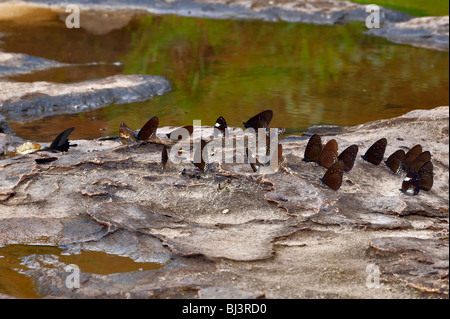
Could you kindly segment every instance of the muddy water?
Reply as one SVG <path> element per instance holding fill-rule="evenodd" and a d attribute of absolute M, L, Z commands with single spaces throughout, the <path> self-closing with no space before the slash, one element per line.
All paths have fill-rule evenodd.
<path fill-rule="evenodd" d="M 81 272 L 92 274 L 106 275 L 115 273 L 137 271 L 153 270 L 161 268 L 163 265 L 156 263 L 146 262 L 148 263 L 135 262 L 130 258 L 107 254 L 102 252 L 92 251 L 84 251 L 79 254 L 73 255 L 65 255 L 63 249 L 57 247 L 33 245 L 9 245 L 4 247 L 0 246 L 0 294 L 6 294 L 18 298 L 37 298 L 41 297 L 35 291 L 34 284 L 30 278 L 26 276 L 23 272 L 30 269 L 23 265 L 23 260 L 29 256 L 37 255 L 44 256 L 51 256 L 67 265 L 74 264 L 78 266 Z M 68 271 L 67 275 L 71 274 Z M 48 265 L 45 267 L 52 267 Z"/>
<path fill-rule="evenodd" d="M 173 92 L 146 102 L 110 106 L 90 113 L 51 117 L 24 123 L 9 123 L 20 136 L 40 142 L 49 141 L 60 131 L 70 126 L 77 127 L 72 138 L 92 138 L 116 134 L 121 121 L 138 130 L 152 115 L 160 116 L 160 125 L 186 125 L 199 118 L 206 125 L 212 125 L 220 114 L 227 119 L 229 125 L 238 126 L 256 112 L 270 108 L 275 111 L 273 125 L 287 128 L 287 133 L 299 133 L 314 124 L 355 125 L 369 121 L 397 116 L 417 108 L 430 108 L 449 104 L 449 53 L 390 43 L 384 39 L 364 35 L 365 27 L 359 23 L 332 27 L 280 22 L 276 23 L 256 21 L 228 21 L 166 16 L 145 15 L 133 13 L 82 14 L 81 29 L 67 29 L 64 22 L 65 14 L 42 9 L 29 18 L 0 22 L 0 31 L 3 35 L 0 47 L 3 51 L 22 53 L 71 64 L 69 66 L 11 77 L 14 81 L 42 81 L 71 82 L 103 77 L 115 74 L 131 74 L 140 73 L 166 76 L 174 85 Z"/>

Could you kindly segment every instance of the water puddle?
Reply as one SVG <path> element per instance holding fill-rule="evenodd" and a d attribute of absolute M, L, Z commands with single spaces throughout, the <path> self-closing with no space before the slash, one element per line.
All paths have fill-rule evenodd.
<path fill-rule="evenodd" d="M 68 265 L 73 264 L 77 265 L 81 272 L 93 274 L 106 275 L 116 273 L 139 271 L 155 270 L 165 266 L 158 263 L 150 263 L 134 262 L 132 259 L 97 251 L 83 251 L 79 254 L 73 255 L 66 255 L 65 250 L 57 247 L 36 245 L 8 245 L 0 248 L 0 294 L 6 294 L 18 298 L 39 298 L 40 296 L 36 293 L 33 280 L 21 272 L 29 269 L 23 265 L 23 258 L 32 255 L 50 255 L 55 257 L 61 262 Z"/>

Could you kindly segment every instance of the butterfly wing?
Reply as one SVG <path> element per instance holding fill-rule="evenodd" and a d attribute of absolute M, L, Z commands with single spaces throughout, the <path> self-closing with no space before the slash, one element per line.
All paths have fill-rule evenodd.
<path fill-rule="evenodd" d="M 120 125 L 119 130 L 119 138 L 122 144 L 126 145 L 127 144 L 134 144 L 139 142 L 138 138 L 136 136 L 135 132 L 129 128 L 126 124 L 122 122 Z"/>
<path fill-rule="evenodd" d="M 338 159 L 344 162 L 344 165 L 343 170 L 347 172 L 349 171 L 353 168 L 356 157 L 359 149 L 357 145 L 353 144 L 345 149 L 339 156 Z"/>
<path fill-rule="evenodd" d="M 260 128 L 267 128 L 272 119 L 273 115 L 273 111 L 271 110 L 266 110 L 256 115 L 251 118 L 246 122 L 242 123 L 246 129 L 248 128 L 252 128 L 256 131 Z"/>
<path fill-rule="evenodd" d="M 206 171 L 205 170 L 207 166 L 203 158 L 204 150 L 204 149 L 207 144 L 207 142 L 206 141 L 202 139 L 200 145 L 198 146 L 197 147 L 194 153 L 194 159 L 193 164 L 202 171 Z"/>
<path fill-rule="evenodd" d="M 214 126 L 214 137 L 223 137 L 226 135 L 227 125 L 226 121 L 221 115 L 217 120 Z"/>
<path fill-rule="evenodd" d="M 433 165 L 431 161 L 427 161 L 419 170 L 418 173 L 420 188 L 426 191 L 428 191 L 432 188 L 433 184 Z"/>
<path fill-rule="evenodd" d="M 408 151 L 405 155 L 405 157 L 403 163 L 403 168 L 406 170 L 408 170 L 410 165 L 415 159 L 418 156 L 424 151 L 422 151 L 422 147 L 419 143 L 418 145 L 416 145 Z"/>
<path fill-rule="evenodd" d="M 156 133 L 159 123 L 159 118 L 156 116 L 154 116 L 142 127 L 137 136 L 138 140 L 143 141 L 155 138 L 156 137 Z"/>
<path fill-rule="evenodd" d="M 258 160 L 254 154 L 249 150 L 251 149 L 246 148 L 246 153 L 248 162 L 250 165 L 253 171 L 254 172 L 258 172 L 261 166 L 260 162 Z"/>
<path fill-rule="evenodd" d="M 328 169 L 329 168 L 338 161 L 338 153 L 337 155 L 338 145 L 336 141 L 337 140 L 332 139 L 324 146 L 321 153 L 320 154 L 318 162 L 319 164 L 320 165 Z"/>
<path fill-rule="evenodd" d="M 187 139 L 188 137 L 192 135 L 193 131 L 193 127 L 194 126 L 191 125 L 182 127 L 176 129 L 170 133 L 167 134 L 167 137 L 172 140 L 177 141 L 179 141 L 183 139 Z"/>
<path fill-rule="evenodd" d="M 405 194 L 412 195 L 416 195 L 419 193 L 420 189 L 420 185 L 418 173 L 415 171 L 409 171 L 404 179 L 402 183 L 402 189 L 401 189 Z"/>
<path fill-rule="evenodd" d="M 390 170 L 395 174 L 399 174 L 401 172 L 402 168 L 402 164 L 405 156 L 405 152 L 402 150 L 398 150 L 391 154 L 385 162 L 385 163 Z"/>
<path fill-rule="evenodd" d="M 414 170 L 418 172 L 423 165 L 427 162 L 431 161 L 431 153 L 428 151 L 424 151 L 426 152 L 423 152 L 414 159 L 410 164 L 408 168 L 408 170 Z"/>
<path fill-rule="evenodd" d="M 318 134 L 314 134 L 309 140 L 305 150 L 304 157 L 303 161 L 312 162 L 317 162 L 321 153 L 323 148 L 321 138 Z"/>
<path fill-rule="evenodd" d="M 366 152 L 362 157 L 365 160 L 375 165 L 379 165 L 383 159 L 387 144 L 387 142 L 386 138 L 382 138 L 374 143 Z"/>
<path fill-rule="evenodd" d="M 70 146 L 68 139 L 69 136 L 75 128 L 71 127 L 72 128 L 67 129 L 59 134 L 53 141 L 49 147 L 49 149 L 53 152 L 67 152 Z"/>
<path fill-rule="evenodd" d="M 162 156 L 161 160 L 162 170 L 165 170 L 166 168 L 166 167 L 168 160 L 168 150 L 166 145 L 165 144 L 162 150 Z"/>
<path fill-rule="evenodd" d="M 322 181 L 333 190 L 337 190 L 341 187 L 342 183 L 343 175 L 344 162 L 343 161 L 339 161 L 335 163 L 327 170 L 327 171 L 324 176 L 323 175 Z"/>

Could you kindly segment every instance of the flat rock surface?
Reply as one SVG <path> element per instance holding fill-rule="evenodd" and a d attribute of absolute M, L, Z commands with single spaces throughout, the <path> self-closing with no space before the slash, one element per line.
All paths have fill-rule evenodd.
<path fill-rule="evenodd" d="M 39 82 L 27 83 L 3 81 L 0 78 L 0 117 L 6 118 L 10 121 L 15 120 L 19 121 L 52 115 L 85 112 L 115 103 L 120 104 L 147 100 L 156 95 L 161 95 L 168 92 L 172 89 L 170 82 L 165 77 L 145 75 L 116 75 L 102 79 L 85 81 L 67 84 L 47 82 Z"/>
<path fill-rule="evenodd" d="M 220 298 L 241 297 L 262 298 L 448 298 L 448 241 L 449 173 L 448 106 L 429 110 L 417 110 L 397 118 L 373 122 L 353 127 L 313 127 L 303 137 L 293 136 L 283 139 L 283 161 L 279 171 L 271 174 L 254 173 L 247 163 L 213 163 L 206 172 L 201 172 L 188 161 L 182 163 L 170 161 L 163 172 L 161 165 L 161 149 L 175 145 L 164 136 L 174 127 L 158 128 L 159 140 L 135 145 L 121 145 L 117 139 L 81 140 L 66 153 L 50 154 L 58 160 L 45 164 L 37 164 L 35 159 L 46 156 L 43 152 L 0 160 L 0 245 L 23 244 L 64 245 L 67 255 L 92 250 L 128 257 L 138 261 L 161 263 L 164 267 L 154 270 L 103 275 L 82 272 L 80 288 L 68 290 L 64 285 L 65 264 L 54 255 L 33 255 L 22 260 L 40 295 L 50 297 Z M 404 174 L 393 175 L 383 163 L 376 166 L 362 160 L 360 156 L 381 136 L 388 140 L 385 158 L 399 148 L 407 150 L 418 143 L 431 152 L 434 166 L 434 186 L 429 192 L 422 191 L 416 196 L 405 195 L 400 190 Z M 324 142 L 334 137 L 338 143 L 340 152 L 351 144 L 358 144 L 359 151 L 354 168 L 344 175 L 343 186 L 335 192 L 319 181 L 326 170 L 316 164 L 302 161 L 309 134 L 320 132 Z M 375 288 L 367 286 L 367 266 L 379 268 L 380 284 Z M 212 128 L 202 127 L 202 134 L 211 138 Z M 191 148 L 187 143 L 183 148 L 186 152 Z"/>
<path fill-rule="evenodd" d="M 378 29 L 372 29 L 366 32 L 368 34 L 379 36 L 386 38 L 390 41 L 403 44 L 409 44 L 414 46 L 447 51 L 449 50 L 449 16 L 441 16 L 439 17 L 426 17 L 414 18 L 407 21 L 394 23 L 387 23 Z"/>

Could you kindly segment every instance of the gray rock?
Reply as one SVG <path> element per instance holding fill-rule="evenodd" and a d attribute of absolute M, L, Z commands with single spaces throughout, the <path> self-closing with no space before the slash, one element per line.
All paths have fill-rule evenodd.
<path fill-rule="evenodd" d="M 439 17 L 426 17 L 414 18 L 407 21 L 395 23 L 387 23 L 378 29 L 372 29 L 366 32 L 368 34 L 384 37 L 390 41 L 403 44 L 409 44 L 414 46 L 447 51 L 449 50 L 449 16 L 443 16 Z"/>
<path fill-rule="evenodd" d="M 136 271 L 105 275 L 82 273 L 80 288 L 69 290 L 64 286 L 65 265 L 58 256 L 32 255 L 21 262 L 29 268 L 24 272 L 35 280 L 38 293 L 48 297 L 91 298 L 207 298 L 211 297 L 272 298 L 415 298 L 425 291 L 432 297 L 440 298 L 448 294 L 448 244 L 445 240 L 448 235 L 449 176 L 448 157 L 448 106 L 431 110 L 416 110 L 397 118 L 372 122 L 353 127 L 344 127 L 337 132 L 333 126 L 327 137 L 327 127 L 314 128 L 310 131 L 325 132 L 323 139 L 336 138 L 340 150 L 355 142 L 360 148 L 360 156 L 376 140 L 386 136 L 388 143 L 385 158 L 398 148 L 407 149 L 419 143 L 431 152 L 435 171 L 433 188 L 428 192 L 422 191 L 416 196 L 408 196 L 399 191 L 404 176 L 391 174 L 384 164 L 374 166 L 358 157 L 352 170 L 345 174 L 343 186 L 337 191 L 330 190 L 320 180 L 326 169 L 315 164 L 302 161 L 307 138 L 289 138 L 282 142 L 284 155 L 281 170 L 272 174 L 254 173 L 248 164 L 213 164 L 208 172 L 199 172 L 190 162 L 182 163 L 169 162 L 164 172 L 160 169 L 162 145 L 174 146 L 164 135 L 174 128 L 157 129 L 160 140 L 134 145 L 122 145 L 116 140 L 75 141 L 79 145 L 63 154 L 54 154 L 56 161 L 41 165 L 36 164 L 35 159 L 44 155 L 39 153 L 0 160 L 0 245 L 25 244 L 65 245 L 67 254 L 75 254 L 81 251 L 97 251 L 147 262 L 162 262 L 164 267 L 150 271 Z M 366 285 L 366 266 L 380 265 L 382 288 L 369 290 Z M 210 136 L 212 132 L 208 127 L 203 136 Z M 186 151 L 191 147 L 187 142 L 182 149 Z"/>
<path fill-rule="evenodd" d="M 85 112 L 115 103 L 120 104 L 147 100 L 156 95 L 161 95 L 169 92 L 172 88 L 168 80 L 160 76 L 138 75 L 117 75 L 102 79 L 85 81 L 76 83 L 66 84 L 43 82 L 24 83 L 16 82 L 0 81 L 0 115 L 9 120 L 22 121 L 52 115 Z"/>
<path fill-rule="evenodd" d="M 45 6 L 64 7 L 70 3 L 81 5 L 81 9 L 108 10 L 115 10 L 138 9 L 158 14 L 173 14 L 185 16 L 220 19 L 257 19 L 269 21 L 285 21 L 331 25 L 358 21 L 363 22 L 369 14 L 365 12 L 366 6 L 347 1 L 327 0 L 316 0 L 268 1 L 264 0 L 256 1 L 234 0 L 230 1 L 218 0 L 177 0 L 173 1 L 143 0 L 129 0 L 120 2 L 108 0 L 99 1 L 83 0 L 74 1 L 68 0 L 47 1 L 43 0 L 32 0 L 26 2 Z M 386 21 L 403 21 L 411 18 L 410 15 L 389 9 L 383 8 L 380 14 L 382 19 Z"/>
<path fill-rule="evenodd" d="M 50 68 L 66 66 L 68 64 L 59 63 L 59 62 L 36 57 L 30 56 L 25 54 L 11 53 L 0 52 L 0 78 L 3 77 L 20 74 L 25 74 L 43 70 Z"/>

